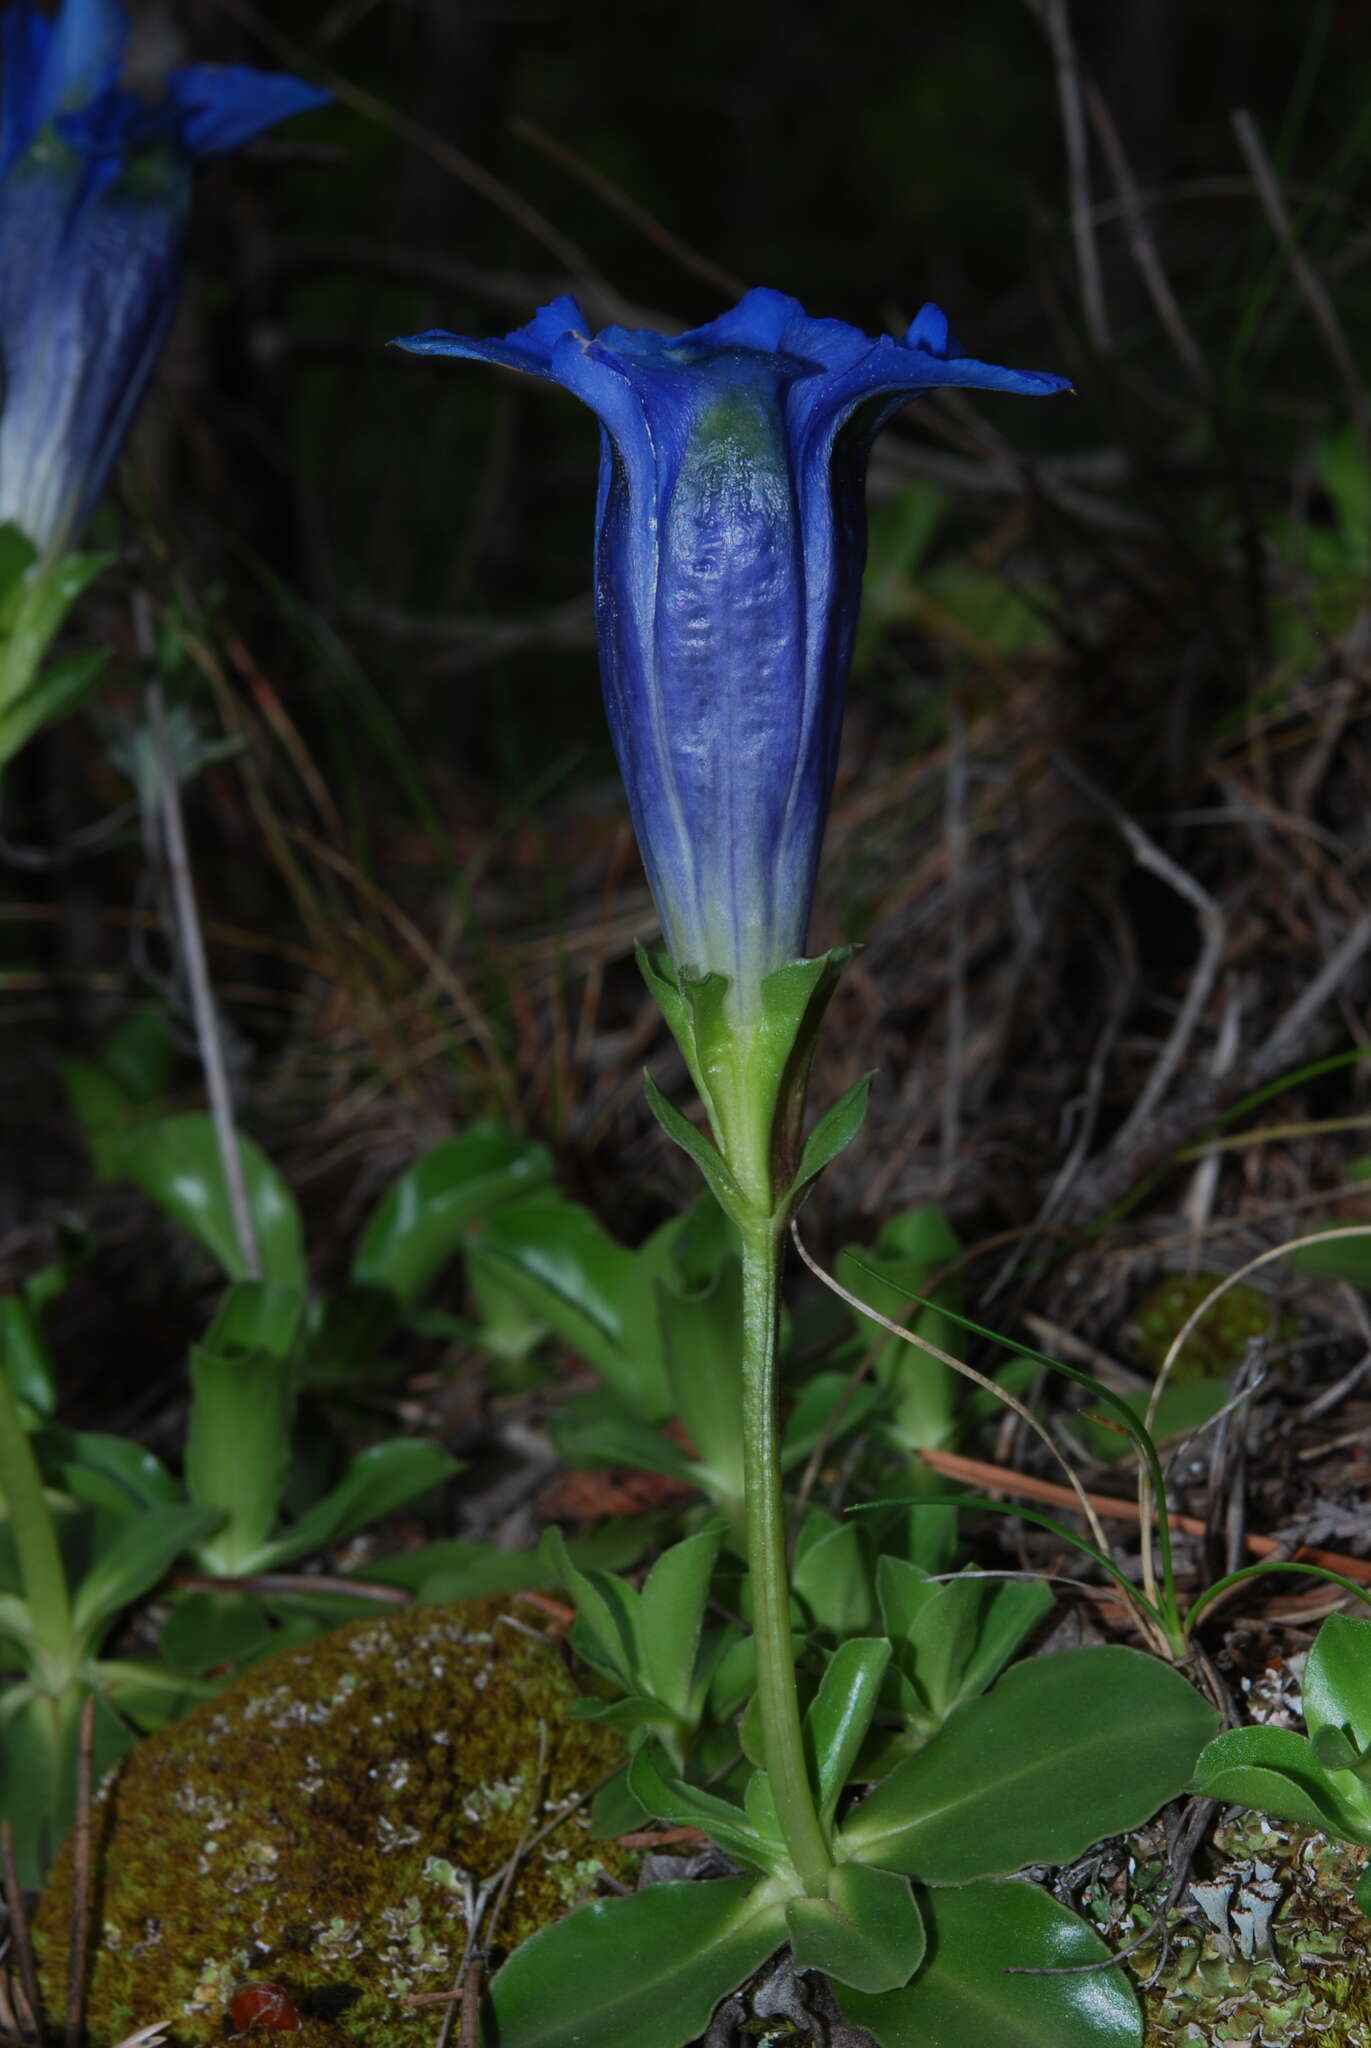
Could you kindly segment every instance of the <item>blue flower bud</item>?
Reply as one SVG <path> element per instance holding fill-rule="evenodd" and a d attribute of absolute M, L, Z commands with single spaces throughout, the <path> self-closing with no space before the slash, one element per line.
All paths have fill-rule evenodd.
<path fill-rule="evenodd" d="M 399 343 L 412 352 L 473 357 L 561 383 L 589 405 L 603 428 L 594 586 L 606 708 L 638 838 L 669 951 L 679 971 L 728 976 L 735 1017 L 753 1012 L 763 977 L 803 954 L 819 853 L 832 789 L 865 554 L 865 464 L 876 433 L 915 394 L 944 385 L 1042 395 L 1066 389 L 1064 378 L 991 366 L 957 352 L 939 309 L 925 306 L 901 341 L 871 338 L 843 322 L 810 318 L 795 299 L 757 288 L 714 322 L 675 338 L 611 326 L 593 338 L 575 300 L 560 298 L 505 340 L 484 342 L 435 331 Z"/>
<path fill-rule="evenodd" d="M 161 99 L 150 102 L 118 84 L 129 28 L 119 0 L 67 0 L 54 21 L 21 0 L 0 14 L 0 521 L 14 523 L 48 556 L 74 541 L 104 487 L 144 390 L 173 311 L 194 161 L 235 148 L 281 118 L 324 103 L 330 96 L 297 79 L 231 66 L 192 65 L 169 72 Z"/>

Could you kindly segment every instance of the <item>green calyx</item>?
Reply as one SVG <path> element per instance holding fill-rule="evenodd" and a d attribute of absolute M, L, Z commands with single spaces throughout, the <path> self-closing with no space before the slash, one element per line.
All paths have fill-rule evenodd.
<path fill-rule="evenodd" d="M 741 1023 L 730 1014 L 728 978 L 716 973 L 697 978 L 680 973 L 666 956 L 638 949 L 642 974 L 677 1041 L 708 1116 L 713 1146 L 662 1097 L 648 1077 L 649 1103 L 671 1137 L 694 1157 L 724 1209 L 739 1223 L 766 1218 L 783 1227 L 810 1181 L 855 1134 L 864 1114 L 869 1077 L 865 1077 L 830 1110 L 802 1145 L 801 1132 L 808 1078 L 821 1023 L 852 948 L 839 948 L 821 956 L 793 961 L 763 978 L 754 1012 Z"/>

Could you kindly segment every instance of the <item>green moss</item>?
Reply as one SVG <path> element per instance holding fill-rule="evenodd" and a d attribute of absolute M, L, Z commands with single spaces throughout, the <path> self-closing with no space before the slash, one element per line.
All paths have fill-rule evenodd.
<path fill-rule="evenodd" d="M 340 2037 L 375 2048 L 432 2043 L 435 2011 L 402 1999 L 451 1987 L 467 1940 L 467 1897 L 503 1869 L 530 1823 L 532 1799 L 542 1796 L 532 1832 L 621 1761 L 621 1741 L 604 1729 L 565 1718 L 576 1692 L 555 1651 L 504 1620 L 498 1602 L 410 1608 L 349 1627 L 255 1667 L 220 1697 L 141 1745 L 100 1788 L 95 1820 L 96 1893 L 88 2014 L 90 2048 L 102 2048 L 159 2016 L 171 2015 L 172 2039 L 187 2046 L 222 2041 L 228 1992 L 246 1978 L 280 1983 L 307 2012 L 291 2048 L 321 2048 Z M 557 1916 L 628 1860 L 614 1845 L 589 1844 L 584 1806 L 531 1848 L 519 1867 L 496 1936 L 505 1948 Z M 61 2011 L 70 1892 L 70 1845 L 65 1847 L 39 1909 L 36 1939 L 46 2000 Z"/>
<path fill-rule="evenodd" d="M 1198 1322 L 1176 1360 L 1171 1377 L 1176 1384 L 1193 1379 L 1228 1376 L 1242 1361 L 1252 1338 L 1273 1338 L 1279 1334 L 1277 1312 L 1269 1298 L 1254 1288 L 1240 1283 L 1228 1289 Z M 1137 1307 L 1133 1319 L 1135 1353 L 1140 1365 L 1155 1373 L 1161 1365 L 1176 1335 L 1224 1277 L 1216 1273 L 1172 1274 L 1149 1291 Z"/>

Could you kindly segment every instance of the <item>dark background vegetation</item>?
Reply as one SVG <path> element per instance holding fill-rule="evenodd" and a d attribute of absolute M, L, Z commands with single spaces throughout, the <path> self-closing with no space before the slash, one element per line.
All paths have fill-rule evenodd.
<path fill-rule="evenodd" d="M 205 176 L 183 312 L 106 529 L 130 554 L 90 614 L 119 657 L 99 709 L 30 752 L 6 797 L 0 1277 L 23 1277 L 75 1217 L 99 1245 L 58 1330 L 92 1386 L 112 1361 L 173 1369 L 206 1297 L 128 1191 L 93 1195 L 60 1089 L 56 1054 L 92 1046 L 139 1001 L 169 1001 L 184 1036 L 178 1101 L 200 1100 L 184 999 L 129 775 L 141 710 L 127 593 L 142 578 L 163 611 L 189 757 L 190 832 L 242 1117 L 299 1189 L 324 1275 L 379 1186 L 425 1143 L 478 1114 L 501 1113 L 555 1145 L 566 1183 L 631 1238 L 688 1185 L 639 1105 L 641 1061 L 680 1082 L 633 971 L 631 944 L 653 927 L 601 718 L 587 592 L 596 430 L 568 397 L 482 368 L 387 353 L 388 338 L 431 325 L 504 332 L 556 291 L 575 290 L 595 321 L 693 325 L 756 281 L 881 332 L 936 296 L 971 352 L 1074 376 L 1074 402 L 930 401 L 896 423 L 874 464 L 870 599 L 814 937 L 865 941 L 817 1075 L 822 1096 L 877 1067 L 874 1120 L 816 1208 L 816 1238 L 936 1197 L 970 1243 L 1028 1229 L 1092 1228 L 1138 1201 L 1126 1255 L 1080 1267 L 1111 1312 L 1178 1229 L 1193 1170 L 1174 1157 L 1245 1093 L 1364 1037 L 1368 818 L 1363 367 L 1371 301 L 1371 14 L 1351 0 L 1303 8 L 1154 0 L 913 10 L 884 1 L 574 8 L 552 0 L 191 0 L 181 9 L 134 2 L 146 48 L 306 69 L 336 87 L 338 103 Z M 1252 1227 L 1344 1181 L 1356 1129 L 1227 1157 L 1191 1228 Z M 1354 1064 L 1280 1098 L 1284 1122 L 1354 1117 L 1364 1101 Z"/>

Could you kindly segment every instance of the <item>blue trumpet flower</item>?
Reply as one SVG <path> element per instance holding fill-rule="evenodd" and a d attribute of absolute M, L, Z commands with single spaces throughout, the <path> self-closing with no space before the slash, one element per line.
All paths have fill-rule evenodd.
<path fill-rule="evenodd" d="M 21 1 L 0 15 L 0 521 L 16 524 L 45 557 L 64 551 L 84 525 L 107 479 L 148 379 L 174 307 L 194 163 L 237 147 L 282 118 L 321 104 L 330 96 L 297 79 L 236 66 L 188 65 L 167 73 L 159 100 L 147 100 L 119 83 L 129 27 L 120 0 L 67 0 L 54 20 Z"/>
<path fill-rule="evenodd" d="M 611 326 L 593 337 L 575 300 L 561 297 L 507 339 L 486 342 L 435 331 L 401 341 L 411 352 L 476 358 L 559 382 L 591 407 L 603 429 L 594 584 L 606 708 L 641 850 L 672 960 L 688 976 L 727 975 L 738 1021 L 754 1013 L 763 977 L 803 954 L 819 852 L 830 801 L 865 554 L 864 474 L 878 429 L 914 395 L 945 385 L 1043 396 L 1066 388 L 1064 378 L 991 366 L 956 352 L 939 309 L 926 305 L 901 340 L 872 338 L 840 320 L 810 318 L 794 298 L 756 288 L 720 318 L 676 338 Z"/>

